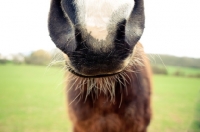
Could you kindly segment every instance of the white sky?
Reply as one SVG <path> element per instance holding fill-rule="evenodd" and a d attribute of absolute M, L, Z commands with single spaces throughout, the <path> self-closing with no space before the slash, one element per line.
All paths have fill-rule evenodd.
<path fill-rule="evenodd" d="M 145 4 L 146 20 L 146 27 L 143 35 L 141 40 L 147 53 L 153 53 L 170 54 L 179 56 L 183 56 L 196 57 L 200 58 L 200 0 L 144 0 Z M 50 0 L 1 0 L 0 3 L 0 54 L 19 53 L 17 52 L 27 53 L 39 49 L 43 49 L 50 50 L 55 47 L 53 43 L 50 39 L 48 35 L 47 22 Z"/>

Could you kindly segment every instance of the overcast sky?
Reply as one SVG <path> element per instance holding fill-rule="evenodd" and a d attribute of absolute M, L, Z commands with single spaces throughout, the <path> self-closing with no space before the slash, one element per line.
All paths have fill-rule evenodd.
<path fill-rule="evenodd" d="M 153 53 L 170 54 L 179 56 L 183 56 L 196 57 L 200 58 L 200 0 L 144 0 L 145 4 L 146 20 L 146 27 L 143 35 L 141 40 L 147 53 Z M 39 49 L 43 49 L 50 50 L 55 47 L 53 43 L 50 39 L 48 35 L 47 22 L 50 0 L 1 0 L 0 3 L 0 54 L 19 53 L 17 52 L 27 53 Z"/>

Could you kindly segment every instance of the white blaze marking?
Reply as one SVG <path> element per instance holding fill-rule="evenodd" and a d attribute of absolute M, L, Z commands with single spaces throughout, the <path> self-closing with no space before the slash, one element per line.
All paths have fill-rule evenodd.
<path fill-rule="evenodd" d="M 131 12 L 134 5 L 134 0 L 76 0 L 75 3 L 78 7 L 78 18 L 80 22 L 80 24 L 83 24 L 87 31 L 89 33 L 95 38 L 99 40 L 105 40 L 108 34 L 108 32 L 107 28 L 110 23 L 111 25 L 111 22 L 116 25 L 120 20 L 128 18 Z M 114 15 L 114 20 L 112 20 L 113 16 L 113 13 L 116 13 L 116 15 Z"/>

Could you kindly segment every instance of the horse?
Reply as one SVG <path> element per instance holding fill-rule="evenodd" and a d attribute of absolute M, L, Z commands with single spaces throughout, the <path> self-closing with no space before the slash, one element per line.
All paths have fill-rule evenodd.
<path fill-rule="evenodd" d="M 58 48 L 62 51 L 65 56 L 66 78 L 66 90 L 68 109 L 68 113 L 73 126 L 73 132 L 146 132 L 150 122 L 152 113 L 151 106 L 151 91 L 152 87 L 151 78 L 151 72 L 149 62 L 139 41 L 143 33 L 145 23 L 144 6 L 143 0 L 65 0 L 51 0 L 48 24 L 49 33 L 52 40 Z"/>

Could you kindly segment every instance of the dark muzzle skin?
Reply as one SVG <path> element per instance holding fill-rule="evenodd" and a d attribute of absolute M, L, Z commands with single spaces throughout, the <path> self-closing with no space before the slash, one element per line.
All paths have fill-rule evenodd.
<path fill-rule="evenodd" d="M 127 59 L 131 57 L 135 45 L 141 37 L 144 27 L 144 22 L 143 1 L 139 0 L 135 0 L 135 5 L 132 11 L 128 20 L 121 20 L 114 25 L 115 28 L 108 29 L 109 35 L 105 40 L 101 41 L 94 38 L 87 32 L 83 25 L 80 24 L 78 20 L 76 15 L 78 10 L 76 4 L 73 4 L 75 0 L 52 0 L 51 5 L 49 16 L 49 28 L 50 36 L 57 47 L 63 51 L 67 55 L 69 59 L 66 65 L 68 65 L 70 70 L 71 71 L 79 75 L 88 76 L 99 76 L 108 74 L 114 74 L 120 72 L 127 66 L 123 64 Z M 91 47 L 95 44 L 100 46 L 97 48 Z M 140 32 L 138 35 L 138 31 Z"/>
<path fill-rule="evenodd" d="M 114 53 L 113 54 L 115 55 L 111 55 L 108 53 L 104 53 L 103 55 L 100 53 L 95 53 L 88 51 L 84 51 L 86 52 L 78 51 L 80 52 L 75 52 L 71 54 L 68 55 L 70 59 L 70 65 L 74 68 L 71 70 L 76 73 L 85 76 L 99 76 L 113 74 L 120 72 L 123 67 L 124 66 L 119 64 L 123 64 L 123 60 L 119 58 L 118 54 Z M 73 70 L 74 69 L 76 70 Z"/>
<path fill-rule="evenodd" d="M 115 40 L 110 40 L 110 38 L 106 38 L 108 39 L 104 41 L 101 43 L 106 43 L 106 41 L 111 42 L 111 47 L 108 47 L 105 46 L 101 48 L 107 47 L 106 50 L 100 48 L 96 50 L 91 46 L 90 46 L 89 42 L 98 44 L 99 40 L 94 39 L 94 38 L 90 41 L 85 40 L 82 36 L 83 36 L 80 30 L 78 33 L 79 33 L 75 38 L 75 42 L 77 46 L 74 51 L 66 52 L 69 58 L 70 66 L 73 67 L 72 71 L 77 74 L 90 77 L 93 76 L 101 76 L 106 75 L 115 74 L 121 71 L 124 67 L 123 63 L 125 59 L 129 57 L 132 53 L 132 48 L 134 47 L 125 42 L 125 33 L 124 35 L 125 30 L 124 26 L 119 26 L 125 23 L 125 21 L 124 21 L 120 24 L 119 25 L 115 35 Z M 93 37 L 89 35 L 91 34 L 87 34 L 88 39 Z"/>

